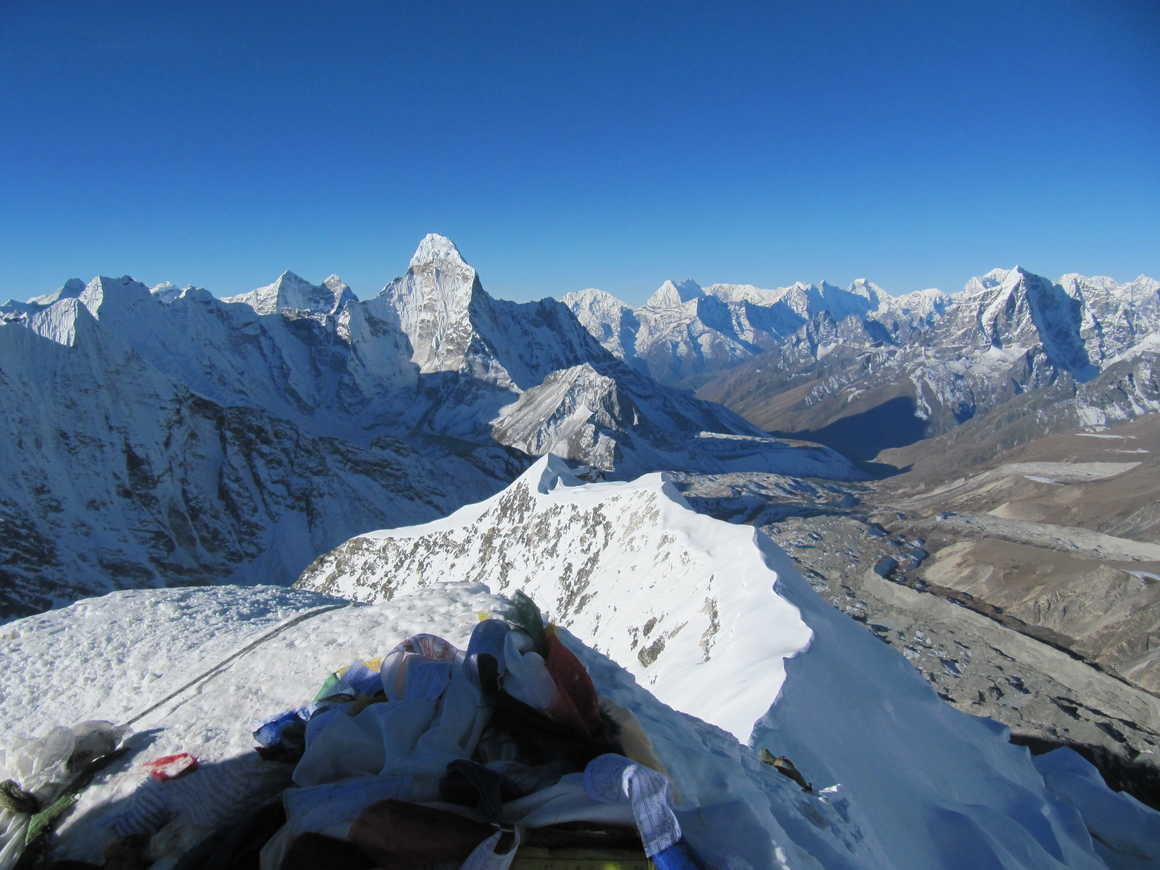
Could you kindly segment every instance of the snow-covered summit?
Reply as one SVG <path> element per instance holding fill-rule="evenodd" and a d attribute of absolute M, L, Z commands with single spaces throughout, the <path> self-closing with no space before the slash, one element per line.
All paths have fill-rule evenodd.
<path fill-rule="evenodd" d="M 177 300 L 188 287 L 184 288 L 177 285 L 169 281 L 165 281 L 149 288 L 151 295 L 159 301 L 165 304 L 169 304 Z"/>
<path fill-rule="evenodd" d="M 55 291 L 29 299 L 27 304 L 34 305 L 47 306 L 61 299 L 70 298 L 77 298 L 85 290 L 86 282 L 78 278 L 71 278 Z"/>
<path fill-rule="evenodd" d="M 464 267 L 468 265 L 452 240 L 445 236 L 437 233 L 428 233 L 420 242 L 409 263 L 410 269 L 438 262 Z"/>
<path fill-rule="evenodd" d="M 327 315 L 335 314 L 355 298 L 349 287 L 336 275 L 331 275 L 320 285 L 315 285 L 291 271 L 286 270 L 272 283 L 248 292 L 225 298 L 222 302 L 248 304 L 257 314 L 266 315 L 282 312 L 302 311 L 314 314 Z"/>
<path fill-rule="evenodd" d="M 353 301 L 354 295 L 350 287 L 339 275 L 333 273 L 323 280 L 322 285 L 335 294 L 336 298 L 344 297 L 349 298 Z"/>
<path fill-rule="evenodd" d="M 966 283 L 961 293 L 965 296 L 970 296 L 988 292 L 1010 282 L 1017 282 L 1022 269 L 1017 265 L 1011 268 L 996 267 L 983 275 L 970 278 Z"/>
<path fill-rule="evenodd" d="M 547 607 L 556 623 L 624 669 L 663 704 L 717 726 L 744 744 L 789 756 L 820 791 L 820 799 L 795 792 L 789 808 L 773 795 L 791 796 L 774 776 L 759 815 L 768 822 L 733 837 L 730 855 L 747 859 L 751 868 L 1024 868 L 1100 868 L 1111 849 L 1139 846 L 1160 823 L 1160 818 L 1131 799 L 1102 790 L 1098 799 L 1110 813 L 1090 813 L 1049 787 L 1025 749 L 1009 745 L 1002 726 L 960 713 L 942 702 L 906 660 L 818 598 L 782 550 L 759 532 L 694 513 L 662 474 L 623 483 L 582 484 L 559 460 L 547 456 L 502 493 L 434 523 L 361 535 L 317 562 L 298 584 L 301 588 L 371 602 L 403 603 L 465 580 L 507 595 L 520 588 Z M 693 749 L 685 742 L 663 745 L 686 757 L 676 764 L 678 789 L 696 803 L 714 802 L 719 796 L 684 778 L 685 765 L 712 767 L 741 794 L 747 792 L 747 763 L 734 770 L 732 752 L 718 753 L 716 740 Z M 834 817 L 829 795 L 842 801 L 842 811 Z M 608 670 L 594 669 L 601 692 Z M 1090 829 L 1107 849 L 1098 853 Z M 676 720 L 659 731 L 672 735 Z M 1134 825 L 1115 821 L 1120 812 Z"/>
<path fill-rule="evenodd" d="M 692 278 L 677 283 L 667 279 L 649 298 L 644 305 L 649 308 L 670 308 L 680 306 L 687 302 L 704 296 L 705 292 Z"/>
<path fill-rule="evenodd" d="M 77 298 L 89 311 L 95 317 L 99 319 L 105 316 L 123 316 L 133 309 L 153 301 L 148 287 L 126 275 L 118 278 L 98 276 L 91 280 Z"/>

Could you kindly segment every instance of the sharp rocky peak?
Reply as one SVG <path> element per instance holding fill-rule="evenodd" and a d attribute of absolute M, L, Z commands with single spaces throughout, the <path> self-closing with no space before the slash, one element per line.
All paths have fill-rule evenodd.
<path fill-rule="evenodd" d="M 275 281 L 273 286 L 281 288 L 288 286 L 311 286 L 308 281 L 290 270 L 284 270 Z"/>
<path fill-rule="evenodd" d="M 448 237 L 435 233 L 428 233 L 420 242 L 409 264 L 412 269 L 430 264 L 445 263 L 461 267 L 469 267 L 466 263 L 455 244 Z"/>
<path fill-rule="evenodd" d="M 336 274 L 331 274 L 322 282 L 322 286 L 332 293 L 335 301 L 335 308 L 341 307 L 344 303 L 356 300 L 357 298 L 349 286 L 341 277 Z"/>

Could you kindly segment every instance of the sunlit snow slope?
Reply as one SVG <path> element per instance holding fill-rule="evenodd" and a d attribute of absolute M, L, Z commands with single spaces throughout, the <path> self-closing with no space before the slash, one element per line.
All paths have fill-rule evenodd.
<path fill-rule="evenodd" d="M 852 839 L 814 843 L 813 853 L 825 867 L 1099 867 L 1087 832 L 1074 810 L 1050 800 L 1026 750 L 1008 745 L 1003 727 L 959 713 L 942 702 L 904 659 L 820 600 L 781 550 L 750 527 L 729 525 L 692 512 L 662 475 L 649 475 L 630 483 L 579 484 L 558 459 L 543 458 L 503 493 L 436 523 L 360 536 L 314 564 L 298 585 L 371 602 L 453 581 L 485 582 L 496 592 L 527 591 L 582 640 L 618 662 L 663 702 L 725 729 L 741 741 L 792 757 L 816 786 L 841 783 L 857 833 Z M 807 837 L 812 824 L 799 816 L 781 821 L 790 837 Z"/>
<path fill-rule="evenodd" d="M 1142 854 L 1157 828 L 1157 815 L 1100 787 L 1083 759 L 1060 756 L 1050 767 L 1050 788 L 1023 750 L 1006 745 L 998 729 L 945 708 L 906 666 L 865 634 L 808 604 L 799 611 L 814 631 L 811 648 L 789 661 L 781 699 L 764 719 L 758 742 L 780 729 L 776 751 L 787 751 L 821 791 L 806 795 L 728 733 L 659 703 L 612 660 L 564 634 L 591 672 L 600 694 L 636 713 L 680 792 L 681 821 L 690 840 L 713 867 L 872 870 L 876 868 L 1089 868 L 1146 866 L 1094 845 L 1072 800 L 1082 799 L 1089 824 L 1116 847 Z M 0 675 L 0 746 L 9 745 L 12 734 L 44 732 L 52 724 L 101 717 L 124 722 L 201 673 L 212 675 L 140 719 L 128 754 L 96 778 L 62 828 L 60 855 L 100 861 L 110 820 L 148 779 L 142 763 L 179 750 L 196 754 L 206 774 L 227 766 L 243 778 L 263 776 L 249 732 L 270 715 L 309 700 L 327 671 L 361 657 L 382 652 L 409 634 L 428 630 L 464 647 L 479 613 L 505 606 L 482 587 L 451 582 L 375 605 L 347 605 L 317 593 L 268 587 L 231 587 L 118 592 L 8 624 L 1 639 L 7 668 Z M 783 574 L 775 607 L 782 620 L 767 633 L 786 633 L 787 649 L 807 635 L 792 601 L 803 602 L 805 585 Z M 744 694 L 771 693 L 782 680 L 756 663 L 729 678 Z M 169 832 L 174 844 L 198 835 L 195 820 L 181 815 Z M 252 645 L 252 649 L 215 671 L 215 666 Z M 306 617 L 270 638 L 272 630 Z"/>

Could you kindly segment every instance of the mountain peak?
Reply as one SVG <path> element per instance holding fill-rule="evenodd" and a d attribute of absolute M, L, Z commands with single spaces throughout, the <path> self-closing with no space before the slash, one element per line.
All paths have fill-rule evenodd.
<path fill-rule="evenodd" d="M 308 281 L 290 270 L 284 270 L 271 286 L 282 288 L 289 286 L 310 286 Z"/>
<path fill-rule="evenodd" d="M 113 312 L 124 312 L 141 300 L 151 298 L 148 287 L 136 281 L 130 276 L 125 275 L 118 278 L 112 278 L 105 276 L 96 276 L 89 282 L 77 298 L 98 319 L 112 306 Z"/>
<path fill-rule="evenodd" d="M 645 303 L 647 307 L 660 308 L 677 307 L 688 301 L 705 296 L 703 289 L 693 279 L 687 279 L 678 283 L 668 279 L 653 293 Z"/>
<path fill-rule="evenodd" d="M 1001 267 L 993 268 L 984 275 L 972 277 L 965 285 L 964 290 L 965 295 L 974 295 L 992 290 L 1003 285 L 1011 275 L 1015 275 L 1015 281 L 1019 281 L 1020 267 L 1016 266 L 1010 269 Z"/>
<path fill-rule="evenodd" d="M 875 301 L 888 294 L 882 287 L 869 279 L 864 277 L 860 277 L 855 279 L 850 285 L 847 292 Z"/>
<path fill-rule="evenodd" d="M 53 292 L 35 297 L 28 300 L 29 304 L 42 305 L 49 305 L 61 299 L 78 298 L 84 291 L 87 283 L 78 278 L 71 278 L 66 281 L 63 286 Z"/>
<path fill-rule="evenodd" d="M 347 302 L 355 298 L 349 287 L 333 274 L 321 285 L 315 285 L 290 270 L 285 270 L 270 284 L 245 293 L 223 298 L 222 302 L 247 304 L 257 313 L 263 315 L 289 310 L 307 311 L 319 314 L 334 314 Z"/>
<path fill-rule="evenodd" d="M 456 246 L 448 237 L 435 233 L 428 233 L 420 242 L 409 264 L 411 268 L 437 262 L 449 262 L 456 265 L 467 265 Z"/>

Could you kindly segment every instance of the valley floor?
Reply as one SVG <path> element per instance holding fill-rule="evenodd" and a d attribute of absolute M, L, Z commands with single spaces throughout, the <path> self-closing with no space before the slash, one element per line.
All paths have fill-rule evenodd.
<path fill-rule="evenodd" d="M 754 475 L 681 477 L 684 494 L 696 508 L 762 528 L 792 557 L 816 591 L 907 658 L 944 699 L 965 712 L 992 718 L 1010 727 L 1014 740 L 1039 748 L 1072 745 L 1098 764 L 1109 783 L 1159 807 L 1160 799 L 1160 418 L 1150 417 L 1113 430 L 1044 438 L 998 457 L 991 468 L 960 476 L 921 453 L 921 445 L 879 457 L 909 467 L 908 473 L 862 485 L 816 481 L 796 487 Z"/>

